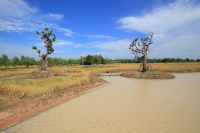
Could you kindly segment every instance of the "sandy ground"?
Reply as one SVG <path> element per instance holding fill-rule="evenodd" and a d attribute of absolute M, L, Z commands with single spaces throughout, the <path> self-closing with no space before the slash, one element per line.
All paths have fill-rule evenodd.
<path fill-rule="evenodd" d="M 99 82 L 83 86 L 76 88 L 71 88 L 78 90 L 76 94 L 72 92 L 72 90 L 56 92 L 56 93 L 48 95 L 45 95 L 41 97 L 27 100 L 26 102 L 18 104 L 19 105 L 10 108 L 4 111 L 0 112 L 0 131 L 1 131 L 26 119 L 30 117 L 32 117 L 42 112 L 58 105 L 72 99 L 77 97 L 83 94 L 88 92 L 110 84 L 104 81 L 100 81 L 102 82 Z M 14 99 L 14 98 L 10 100 L 15 103 L 20 102 L 18 99 Z"/>

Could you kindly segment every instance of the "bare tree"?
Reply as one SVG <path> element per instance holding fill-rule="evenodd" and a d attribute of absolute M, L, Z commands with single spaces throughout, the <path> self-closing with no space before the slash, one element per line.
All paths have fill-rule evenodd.
<path fill-rule="evenodd" d="M 44 54 L 40 55 L 41 52 L 39 48 L 38 50 L 36 46 L 31 47 L 33 48 L 31 49 L 37 50 L 37 53 L 39 53 L 39 57 L 43 58 L 42 59 L 42 68 L 41 68 L 43 71 L 46 70 L 45 63 L 46 59 L 48 55 L 54 52 L 53 46 L 53 42 L 57 41 L 56 40 L 56 36 L 53 32 L 52 34 L 53 30 L 49 30 L 49 28 L 45 28 L 40 34 L 38 31 L 35 32 L 39 35 L 40 35 L 42 40 L 44 40 L 45 45 L 43 46 L 46 47 L 46 54 Z"/>
<path fill-rule="evenodd" d="M 142 72 L 146 72 L 147 70 L 147 55 L 153 51 L 152 49 L 150 52 L 149 46 L 154 43 L 152 41 L 153 33 L 150 33 L 150 38 L 142 38 L 141 40 L 142 44 L 141 45 L 138 41 L 138 38 L 137 38 L 133 41 L 132 42 L 130 45 L 129 49 L 131 49 L 132 53 L 133 54 L 135 55 L 135 59 L 143 60 L 142 61 L 143 65 Z"/>

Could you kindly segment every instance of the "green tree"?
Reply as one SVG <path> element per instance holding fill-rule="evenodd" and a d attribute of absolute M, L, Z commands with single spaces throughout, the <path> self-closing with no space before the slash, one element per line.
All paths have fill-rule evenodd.
<path fill-rule="evenodd" d="M 183 59 L 178 58 L 177 57 L 176 62 L 183 62 Z"/>
<path fill-rule="evenodd" d="M 195 62 L 194 59 L 190 59 L 189 62 Z"/>
<path fill-rule="evenodd" d="M 97 64 L 102 64 L 102 60 L 101 55 L 94 55 L 94 63 Z"/>
<path fill-rule="evenodd" d="M 25 65 L 25 57 L 26 56 L 22 55 L 20 57 L 20 63 L 21 67 L 23 65 Z"/>
<path fill-rule="evenodd" d="M 39 67 L 42 63 L 41 58 L 40 60 L 39 59 L 36 63 Z"/>
<path fill-rule="evenodd" d="M 72 66 L 74 63 L 75 65 L 75 60 L 71 58 L 69 60 L 68 58 L 68 63 Z"/>
<path fill-rule="evenodd" d="M 187 61 L 185 62 L 189 62 L 190 59 L 188 58 L 184 59 Z"/>
<path fill-rule="evenodd" d="M 65 64 L 65 60 L 61 58 L 59 58 L 60 65 L 64 65 Z"/>
<path fill-rule="evenodd" d="M 26 68 L 29 68 L 27 67 L 31 65 L 31 61 L 30 57 L 26 56 L 25 58 L 25 62 Z"/>
<path fill-rule="evenodd" d="M 157 62 L 162 62 L 162 59 L 157 59 Z M 174 61 L 175 61 L 175 60 L 174 59 Z"/>
<path fill-rule="evenodd" d="M 64 61 L 63 65 L 68 65 L 68 61 L 65 59 L 63 59 L 63 63 Z"/>
<path fill-rule="evenodd" d="M 170 58 L 165 58 L 161 61 L 164 62 L 172 62 L 172 59 Z"/>
<path fill-rule="evenodd" d="M 109 63 L 109 59 L 108 58 L 104 59 L 103 57 L 102 64 L 108 64 Z"/>
<path fill-rule="evenodd" d="M 16 56 L 13 57 L 11 63 L 12 61 L 12 66 L 20 65 L 20 61 L 18 57 Z"/>
<path fill-rule="evenodd" d="M 60 63 L 58 58 L 54 57 L 53 60 L 55 65 L 59 65 Z"/>
<path fill-rule="evenodd" d="M 147 59 L 147 55 L 151 52 L 149 48 L 150 45 L 153 44 L 152 40 L 153 34 L 154 33 L 150 34 L 150 38 L 142 38 L 141 40 L 142 44 L 138 43 L 136 42 L 138 42 L 138 38 L 136 38 L 133 42 L 132 40 L 132 45 L 131 43 L 129 49 L 131 49 L 132 53 L 133 54 L 136 56 L 134 57 L 141 60 L 143 65 L 142 72 L 146 72 L 147 70 L 147 64 L 146 66 Z"/>
<path fill-rule="evenodd" d="M 80 65 L 84 65 L 84 57 L 80 56 L 79 63 Z"/>
<path fill-rule="evenodd" d="M 54 60 L 53 58 L 49 57 L 48 58 L 48 63 L 54 65 L 55 65 Z"/>
<path fill-rule="evenodd" d="M 30 59 L 30 65 L 37 65 L 36 61 L 32 56 Z"/>
<path fill-rule="evenodd" d="M 88 54 L 85 59 L 85 60 L 84 64 L 86 65 L 90 65 L 94 64 L 94 60 L 92 55 Z"/>
<path fill-rule="evenodd" d="M 41 70 L 44 70 L 42 71 L 46 70 L 45 64 L 45 60 L 49 54 L 53 53 L 54 51 L 53 46 L 53 42 L 57 41 L 56 40 L 56 36 L 53 32 L 53 30 L 49 30 L 49 28 L 45 28 L 40 34 L 38 31 L 35 32 L 39 35 L 40 35 L 42 40 L 44 40 L 45 45 L 46 49 L 46 54 L 44 54 L 40 55 L 41 52 L 39 48 L 38 50 L 36 46 L 31 47 L 33 48 L 31 49 L 37 50 L 37 51 L 39 55 L 40 58 L 41 56 L 42 60 L 42 65 Z"/>
<path fill-rule="evenodd" d="M 10 60 L 7 55 L 3 54 L 1 59 L 2 65 L 6 67 L 6 69 L 9 65 L 10 67 Z"/>

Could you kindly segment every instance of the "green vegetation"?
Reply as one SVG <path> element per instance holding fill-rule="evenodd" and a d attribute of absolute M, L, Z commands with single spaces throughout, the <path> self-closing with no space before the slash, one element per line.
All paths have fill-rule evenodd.
<path fill-rule="evenodd" d="M 85 56 L 87 57 L 82 57 L 81 55 L 80 59 L 72 59 L 74 58 L 67 59 L 47 57 L 48 59 L 48 63 L 53 65 L 54 66 L 66 66 L 83 65 L 88 65 L 101 64 L 105 64 L 124 63 L 139 63 L 141 62 L 137 59 L 117 59 L 113 60 L 106 58 L 104 58 L 100 55 L 89 55 L 89 54 Z M 35 67 L 38 66 L 40 66 L 42 62 L 41 60 L 36 60 L 32 57 L 21 55 L 19 59 L 17 56 L 15 56 L 11 59 L 9 59 L 7 55 L 6 56 L 5 54 L 0 57 L 0 66 L 1 70 L 5 69 L 6 68 L 10 68 L 10 66 L 12 66 L 11 68 L 23 68 L 24 66 L 27 67 L 35 65 Z M 175 58 L 171 58 L 157 59 L 153 58 L 155 59 L 147 59 L 147 62 L 154 63 L 173 63 L 192 62 L 200 62 L 200 59 L 195 60 L 193 59 L 186 58 L 186 59 Z"/>
<path fill-rule="evenodd" d="M 4 65 L 6 69 L 9 65 L 10 67 L 10 60 L 7 55 L 3 54 L 1 58 L 1 63 L 3 67 Z"/>
<path fill-rule="evenodd" d="M 35 32 L 39 35 L 41 35 L 41 39 L 44 40 L 45 45 L 46 49 L 46 54 L 44 54 L 40 55 L 41 52 L 39 48 L 38 50 L 36 46 L 33 46 L 32 48 L 33 50 L 37 50 L 37 52 L 42 59 L 41 71 L 42 70 L 46 70 L 45 63 L 46 59 L 48 55 L 54 52 L 53 46 L 53 42 L 57 41 L 56 40 L 56 36 L 53 32 L 53 30 L 48 30 L 50 29 L 46 28 L 40 33 L 37 31 Z M 53 36 L 52 38 L 50 37 Z"/>

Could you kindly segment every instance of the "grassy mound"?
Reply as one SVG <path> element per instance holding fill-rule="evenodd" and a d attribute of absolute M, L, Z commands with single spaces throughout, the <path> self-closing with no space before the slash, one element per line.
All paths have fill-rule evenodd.
<path fill-rule="evenodd" d="M 34 71 L 25 77 L 28 79 L 35 79 L 46 78 L 60 75 L 60 73 L 56 71 Z"/>
<path fill-rule="evenodd" d="M 117 66 L 112 66 L 100 65 L 85 65 L 81 68 L 106 68 L 115 67 Z"/>
<path fill-rule="evenodd" d="M 126 72 L 121 75 L 124 77 L 132 78 L 145 79 L 171 79 L 175 78 L 175 76 L 169 73 L 156 71 L 150 72 L 141 73 L 143 72 L 138 72 L 128 71 L 130 72 Z"/>

